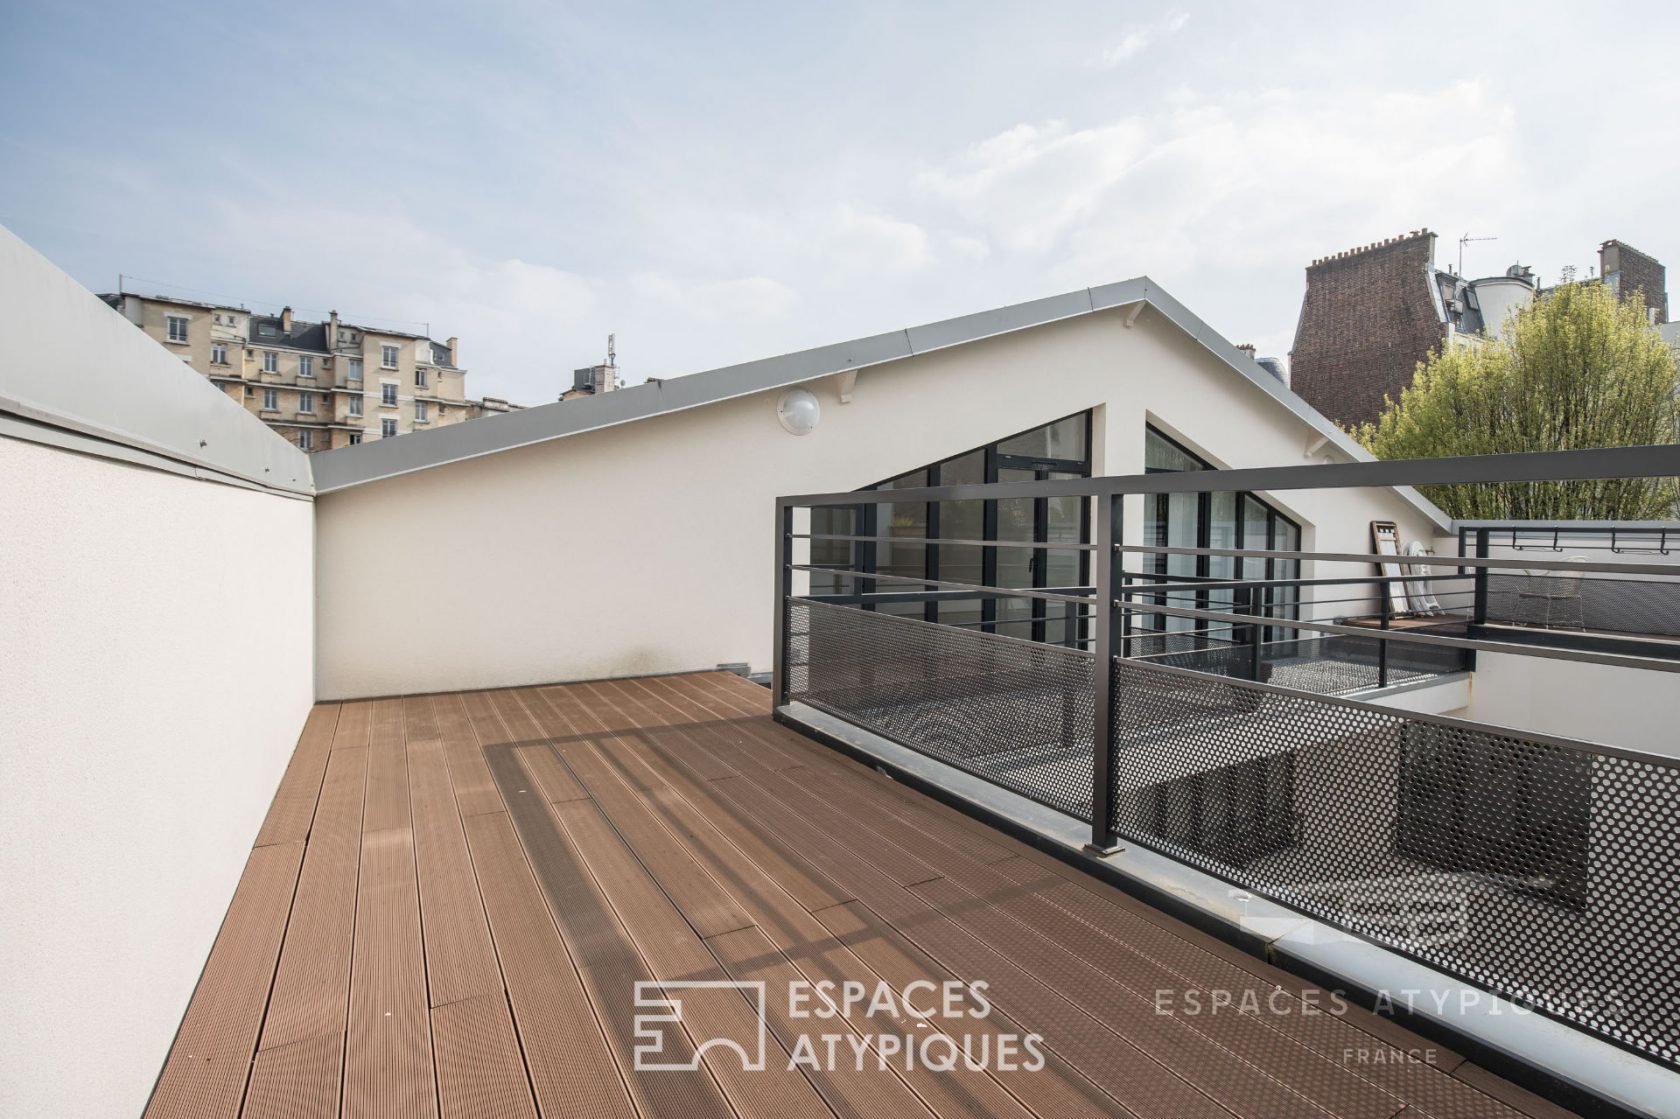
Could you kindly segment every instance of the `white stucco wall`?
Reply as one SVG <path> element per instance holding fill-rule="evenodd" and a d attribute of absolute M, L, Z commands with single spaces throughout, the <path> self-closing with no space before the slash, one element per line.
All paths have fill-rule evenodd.
<path fill-rule="evenodd" d="M 0 899 L 0 1055 L 0 1116 L 139 1115 L 154 1083 L 312 700 L 312 510 L 309 502 L 190 478 L 0 437 Z"/>
<path fill-rule="evenodd" d="M 1680 683 L 1672 673 L 1481 651 L 1472 680 L 1468 704 L 1454 715 L 1502 726 L 1640 750 L 1680 758 Z"/>
<path fill-rule="evenodd" d="M 824 407 L 821 424 L 809 437 L 790 436 L 776 423 L 774 391 L 461 462 L 318 497 L 318 687 L 322 698 L 498 686 L 709 667 L 733 661 L 769 668 L 773 593 L 774 498 L 779 494 L 850 490 L 1087 408 L 1098 408 L 1096 468 L 1106 474 L 1142 472 L 1144 424 L 1154 421 L 1222 467 L 1301 465 L 1320 434 L 1163 319 L 1146 311 L 1130 329 L 1117 309 L 906 359 L 859 373 L 853 403 L 840 405 L 832 382 L 812 383 Z M 1397 519 L 1408 537 L 1432 535 L 1419 511 L 1387 490 L 1275 494 L 1275 502 L 1303 523 L 1307 547 L 1367 552 L 1372 517 Z"/>

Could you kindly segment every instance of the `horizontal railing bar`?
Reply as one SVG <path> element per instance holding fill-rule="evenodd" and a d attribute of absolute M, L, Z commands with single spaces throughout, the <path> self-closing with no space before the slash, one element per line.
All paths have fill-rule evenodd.
<path fill-rule="evenodd" d="M 1164 615 L 1238 624 L 1255 624 L 1356 637 L 1369 637 L 1384 641 L 1433 646 L 1452 649 L 1466 649 L 1650 670 L 1673 673 L 1680 672 L 1680 660 L 1597 653 L 1563 647 L 1432 635 L 1411 630 L 1380 629 L 1298 619 L 1278 619 L 1255 615 L 1162 606 L 1142 607 L 1122 604 L 1118 607 L 1127 612 Z"/>
<path fill-rule="evenodd" d="M 994 599 L 1012 597 L 1014 592 L 1006 588 L 993 588 L 990 594 L 978 594 L 963 590 L 937 591 L 887 591 L 812 593 L 801 596 L 809 600 L 837 605 L 864 602 L 965 602 L 980 598 Z M 1065 587 L 1032 588 L 1032 589 L 1077 596 L 1077 602 L 1068 606 L 1068 610 L 1082 617 L 1092 607 L 1091 588 Z M 862 578 L 871 578 L 867 573 L 857 573 Z"/>
<path fill-rule="evenodd" d="M 1120 548 L 1121 552 L 1175 555 L 1202 555 L 1222 557 L 1290 559 L 1358 563 L 1373 565 L 1400 564 L 1414 566 L 1509 568 L 1523 570 L 1564 571 L 1574 573 L 1650 574 L 1680 576 L 1680 564 L 1574 562 L 1569 560 L 1538 560 L 1521 557 L 1426 556 L 1417 557 L 1393 556 L 1371 553 L 1346 553 L 1291 551 L 1262 551 L 1157 545 L 1127 544 Z"/>
<path fill-rule="evenodd" d="M 790 564 L 791 570 L 815 571 L 831 575 L 842 575 L 857 579 L 877 580 L 973 591 L 996 597 L 1014 597 L 1038 599 L 1047 601 L 1090 604 L 1092 595 L 1079 596 L 1032 589 L 991 587 L 962 582 L 883 574 L 876 572 L 858 572 L 816 567 L 804 564 Z"/>
<path fill-rule="evenodd" d="M 1199 682 L 1216 681 L 1239 689 L 1266 692 L 1291 698 L 1359 710 L 1400 721 L 1420 722 L 1443 727 L 1509 738 L 1516 737 L 1573 751 L 1613 756 L 1674 770 L 1679 763 L 1673 757 L 1584 740 L 1565 738 L 1527 729 L 1482 723 L 1471 720 L 1398 708 L 1328 693 L 1320 693 L 1157 663 L 1139 658 L 1114 658 L 1121 663 L 1140 663 L 1148 669 L 1195 679 Z"/>
<path fill-rule="evenodd" d="M 1069 550 L 1094 551 L 1097 545 L 1090 543 L 1044 542 L 994 540 L 990 541 L 964 538 L 937 538 L 809 533 L 805 534 L 793 533 L 789 538 L 800 539 L 864 542 L 884 542 L 900 544 L 945 545 L 970 545 L 990 547 L 1006 547 L 1051 550 Z"/>
<path fill-rule="evenodd" d="M 1366 585 L 1399 582 L 1407 583 L 1450 580 L 1461 581 L 1468 579 L 1465 575 L 1450 574 L 1432 575 L 1425 576 L 1370 576 L 1314 579 L 1254 579 L 1250 580 L 1196 581 L 1121 588 L 1125 594 L 1152 594 L 1170 592 L 1187 593 L 1191 592 L 1258 587 L 1288 588 L 1293 587 Z"/>
<path fill-rule="evenodd" d="M 1091 650 L 1059 643 L 1038 641 L 1030 638 L 1018 638 L 1007 634 L 989 633 L 981 635 L 985 640 L 1008 642 L 1036 650 L 1075 655 L 1095 659 L 1095 653 Z M 929 623 L 924 620 L 883 613 L 858 611 L 870 617 L 896 623 L 942 628 L 940 623 Z M 801 602 L 828 609 L 850 609 L 835 604 L 816 602 L 799 595 L 790 595 L 788 601 Z M 1017 621 L 1027 622 L 1033 619 L 1018 619 Z"/>
<path fill-rule="evenodd" d="M 1296 466 L 1171 472 L 1049 481 L 953 485 L 868 493 L 890 493 L 892 502 L 991 500 L 1044 497 L 1219 492 L 1276 492 L 1295 490 L 1489 483 L 1662 478 L 1680 476 L 1680 444 L 1521 453 Z M 782 496 L 779 506 L 818 507 L 882 503 L 880 496 L 860 497 L 859 491 Z"/>

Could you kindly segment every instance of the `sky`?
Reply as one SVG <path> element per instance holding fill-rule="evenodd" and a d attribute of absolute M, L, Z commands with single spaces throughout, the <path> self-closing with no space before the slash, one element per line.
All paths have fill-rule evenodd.
<path fill-rule="evenodd" d="M 576 368 L 601 360 L 611 331 L 626 382 L 679 375 L 1147 274 L 1232 341 L 1288 353 L 1310 259 L 1426 226 L 1440 233 L 1436 262 L 1455 265 L 1463 233 L 1465 272 L 1485 276 L 1521 261 L 1551 283 L 1566 264 L 1588 273 L 1600 242 L 1615 237 L 1680 267 L 1678 6 L 1531 2 L 1470 4 L 786 3 L 191 4 L 0 0 L 0 221 L 95 291 L 129 288 L 246 305 L 459 336 L 469 392 L 534 404 L 554 399 Z"/>

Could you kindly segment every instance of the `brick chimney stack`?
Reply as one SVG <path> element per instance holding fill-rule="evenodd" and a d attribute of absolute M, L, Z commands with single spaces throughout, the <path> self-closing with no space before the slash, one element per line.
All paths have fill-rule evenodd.
<path fill-rule="evenodd" d="M 460 369 L 458 337 L 452 336 L 446 342 L 449 355 L 449 362 L 451 367 Z"/>
<path fill-rule="evenodd" d="M 1255 345 L 1251 343 L 1242 343 L 1235 347 L 1244 354 L 1251 360 L 1256 359 L 1257 350 Z"/>
<path fill-rule="evenodd" d="M 291 333 L 293 322 L 293 314 L 292 309 L 289 305 L 283 307 L 281 313 L 281 327 L 283 333 Z"/>
<path fill-rule="evenodd" d="M 1327 417 L 1347 428 L 1376 419 L 1383 409 L 1385 396 L 1398 397 L 1403 387 L 1410 384 L 1416 365 L 1445 337 L 1445 326 L 1437 312 L 1431 288 L 1436 235 L 1425 228 L 1313 260 L 1306 271 L 1307 286 L 1291 356 L 1291 388 Z"/>
<path fill-rule="evenodd" d="M 1600 245 L 1600 275 L 1622 300 L 1630 300 L 1636 292 L 1642 293 L 1646 307 L 1654 313 L 1653 322 L 1659 324 L 1669 322 L 1665 267 L 1653 257 L 1613 238 Z"/>
<path fill-rule="evenodd" d="M 338 339 L 339 317 L 337 312 L 334 310 L 329 313 L 329 317 L 326 327 L 326 345 L 329 352 L 336 351 Z"/>

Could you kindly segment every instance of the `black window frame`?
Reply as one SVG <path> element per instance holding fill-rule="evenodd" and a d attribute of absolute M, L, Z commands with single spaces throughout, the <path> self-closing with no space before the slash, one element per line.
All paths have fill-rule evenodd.
<path fill-rule="evenodd" d="M 1031 471 L 1036 479 L 1058 475 L 1092 477 L 1094 412 L 1086 409 L 1008 434 L 980 447 L 972 448 L 864 487 L 862 491 L 883 495 L 874 501 L 850 507 L 852 534 L 864 537 L 881 536 L 878 511 L 881 504 L 906 504 L 890 502 L 891 486 L 907 478 L 925 474 L 927 487 L 943 485 L 942 468 L 959 460 L 983 454 L 983 484 L 996 484 L 1003 470 Z M 880 594 L 892 597 L 857 602 L 863 609 L 875 611 L 882 601 L 922 602 L 920 620 L 935 624 L 977 625 L 982 632 L 996 633 L 999 623 L 996 596 L 981 597 L 979 623 L 941 621 L 942 601 L 972 602 L 957 592 L 932 588 L 908 589 L 906 584 L 879 585 L 871 579 L 854 579 L 856 594 Z M 1070 420 L 1082 421 L 1084 458 L 1070 459 L 1004 453 L 999 447 L 1014 440 Z M 1032 549 L 1030 590 L 1075 589 L 1050 587 L 1048 553 L 1055 548 L 1048 539 L 1050 511 L 1048 498 L 1033 499 L 1033 541 L 1044 545 Z M 941 502 L 924 502 L 925 532 L 923 575 L 930 579 L 941 579 Z M 873 539 L 855 541 L 846 566 L 863 573 L 876 573 L 879 548 Z M 1044 642 L 1055 619 L 1050 616 L 1050 601 L 1030 598 L 1029 632 L 1032 640 Z M 1089 641 L 1090 618 L 1082 610 L 1072 624 L 1063 624 L 1060 643 L 1083 648 Z M 998 500 L 986 498 L 982 504 L 982 541 L 998 541 Z M 998 587 L 997 547 L 981 547 L 981 585 Z M 1081 499 L 1078 544 L 1089 544 L 1092 530 L 1091 500 Z M 1078 589 L 1089 588 L 1091 576 L 1090 551 L 1078 549 Z"/>
<path fill-rule="evenodd" d="M 1233 548 L 1239 550 L 1260 546 L 1247 542 L 1247 519 L 1244 515 L 1245 502 L 1250 499 L 1267 511 L 1265 551 L 1275 551 L 1279 522 L 1293 528 L 1299 546 L 1302 526 L 1254 491 L 1222 491 L 1234 493 Z M 1167 633 L 1167 615 L 1148 613 L 1138 614 L 1128 611 L 1123 621 L 1123 635 Z M 1213 490 L 1197 494 L 1197 527 L 1195 548 L 1211 548 Z M 1152 435 L 1197 464 L 1200 471 L 1217 469 L 1205 458 L 1153 424 L 1145 424 L 1145 441 Z M 1166 540 L 1150 538 L 1150 525 L 1165 524 L 1170 495 L 1152 495 L 1145 509 L 1144 532 L 1148 544 L 1162 544 Z M 1277 599 L 1278 587 L 1264 587 L 1263 596 L 1257 612 L 1265 613 L 1280 605 L 1289 609 L 1282 617 L 1299 618 L 1299 591 L 1287 602 Z M 1166 576 L 1168 556 L 1162 553 L 1146 553 L 1144 561 L 1150 570 L 1139 573 L 1145 576 Z M 1194 580 L 1217 581 L 1211 572 L 1212 556 L 1196 555 Z M 1261 580 L 1279 579 L 1277 564 L 1284 562 L 1267 555 Z M 1209 610 L 1211 601 L 1208 592 L 1197 592 L 1194 609 Z M 1276 641 L 1285 627 L 1267 626 L 1263 641 Z M 1234 579 L 1248 579 L 1242 572 L 1246 560 L 1237 560 L 1232 563 Z M 1145 474 L 1182 472 L 1163 467 L 1146 466 Z M 1164 606 L 1166 595 L 1152 597 L 1151 604 Z"/>

